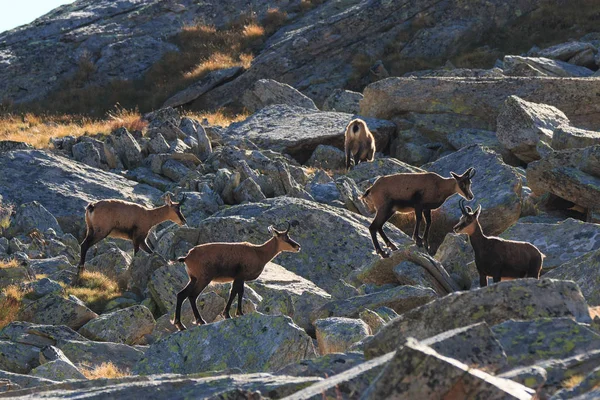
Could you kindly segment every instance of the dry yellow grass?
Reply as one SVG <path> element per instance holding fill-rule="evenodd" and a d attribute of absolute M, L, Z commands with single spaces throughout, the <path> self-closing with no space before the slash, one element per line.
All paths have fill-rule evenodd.
<path fill-rule="evenodd" d="M 4 296 L 0 302 L 0 329 L 4 328 L 8 324 L 16 320 L 24 297 L 29 293 L 24 291 L 17 285 L 10 285 L 3 289 Z"/>
<path fill-rule="evenodd" d="M 250 39 L 262 37 L 265 35 L 265 29 L 261 26 L 255 23 L 250 23 L 246 25 L 245 25 L 242 32 L 245 37 L 248 38 L 252 38 Z"/>
<path fill-rule="evenodd" d="M 565 380 L 561 384 L 563 388 L 570 389 L 576 386 L 582 382 L 584 378 L 584 376 L 580 374 L 577 374 Z"/>
<path fill-rule="evenodd" d="M 107 363 L 103 363 L 97 367 L 91 368 L 87 368 L 84 366 L 80 368 L 83 375 L 88 379 L 92 380 L 96 379 L 109 378 L 107 379 L 126 377 L 131 375 L 129 371 L 123 370 L 120 369 L 111 362 Z"/>
<path fill-rule="evenodd" d="M 99 272 L 84 271 L 81 277 L 79 286 L 68 286 L 63 284 L 66 294 L 75 296 L 84 302 L 89 308 L 97 313 L 102 312 L 109 301 L 121 296 L 121 292 L 118 287 L 118 284 L 105 275 Z"/>
<path fill-rule="evenodd" d="M 19 265 L 17 261 L 18 260 L 13 259 L 5 261 L 1 260 L 0 261 L 0 269 L 11 268 L 19 267 L 17 266 Z"/>
<path fill-rule="evenodd" d="M 206 118 L 208 122 L 212 125 L 216 125 L 226 127 L 235 122 L 239 122 L 245 120 L 250 114 L 246 111 L 238 113 L 231 113 L 224 109 L 219 109 L 212 112 L 189 112 L 185 113 L 185 116 L 201 121 Z"/>
<path fill-rule="evenodd" d="M 600 306 L 596 306 L 594 307 L 589 307 L 589 310 L 591 318 L 594 319 L 595 317 L 599 317 L 600 319 Z"/>

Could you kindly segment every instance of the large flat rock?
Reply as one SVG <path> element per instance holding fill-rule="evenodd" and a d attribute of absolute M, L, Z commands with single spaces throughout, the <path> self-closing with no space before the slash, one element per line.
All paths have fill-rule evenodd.
<path fill-rule="evenodd" d="M 230 125 L 223 135 L 235 139 L 249 139 L 262 148 L 290 154 L 300 162 L 306 162 L 318 145 L 330 145 L 343 149 L 345 129 L 348 123 L 357 116 L 351 114 L 336 112 L 324 112 L 312 110 L 297 106 L 281 105 L 272 105 L 264 108 L 244 121 Z M 389 121 L 370 118 L 365 118 L 366 123 L 375 137 L 377 150 L 383 150 L 387 145 L 396 128 L 395 124 Z"/>
<path fill-rule="evenodd" d="M 0 158 L 0 196 L 3 200 L 17 205 L 37 201 L 56 217 L 63 230 L 70 232 L 77 232 L 76 227 L 84 226 L 84 209 L 89 202 L 110 198 L 123 199 L 149 206 L 162 195 L 160 191 L 147 185 L 128 180 L 116 174 L 100 170 L 70 159 L 41 150 L 21 150 L 5 153 Z"/>
<path fill-rule="evenodd" d="M 367 116 L 388 119 L 411 112 L 427 114 L 449 114 L 459 116 L 471 116 L 474 129 L 477 122 L 484 123 L 486 129 L 495 131 L 496 119 L 503 104 L 508 96 L 515 95 L 527 101 L 554 106 L 566 114 L 569 119 L 577 126 L 581 124 L 589 128 L 600 126 L 600 104 L 596 100 L 600 87 L 600 80 L 584 78 L 552 78 L 530 77 L 490 78 L 458 78 L 435 77 L 431 78 L 389 78 L 373 83 L 364 89 L 364 98 L 361 102 L 361 114 Z"/>

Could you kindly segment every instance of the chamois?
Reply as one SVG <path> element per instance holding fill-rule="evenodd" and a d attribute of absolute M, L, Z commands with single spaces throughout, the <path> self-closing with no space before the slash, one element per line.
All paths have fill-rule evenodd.
<path fill-rule="evenodd" d="M 233 282 L 227 304 L 224 310 L 224 318 L 230 318 L 230 308 L 236 295 L 238 296 L 237 315 L 243 315 L 242 302 L 245 281 L 251 281 L 258 278 L 263 271 L 266 264 L 283 251 L 294 252 L 300 252 L 300 245 L 288 236 L 291 225 L 288 221 L 287 231 L 279 231 L 270 225 L 268 229 L 273 237 L 261 245 L 257 245 L 245 242 L 237 243 L 211 243 L 199 245 L 192 248 L 185 257 L 178 258 L 179 263 L 184 261 L 189 278 L 189 282 L 177 295 L 175 317 L 172 323 L 181 331 L 187 328 L 180 322 L 181 307 L 186 298 L 189 299 L 197 324 L 205 324 L 196 306 L 197 296 L 212 282 Z"/>
<path fill-rule="evenodd" d="M 487 286 L 488 275 L 492 277 L 495 283 L 499 282 L 502 277 L 511 278 L 519 278 L 530 277 L 538 279 L 540 275 L 544 256 L 533 244 L 527 242 L 506 240 L 498 237 L 489 237 L 484 235 L 478 219 L 481 211 L 481 205 L 473 212 L 471 208 L 463 205 L 465 200 L 461 200 L 460 205 L 462 215 L 459 221 L 454 227 L 454 233 L 464 233 L 468 235 L 475 254 L 475 263 L 480 276 L 480 287 Z"/>
<path fill-rule="evenodd" d="M 431 221 L 431 211 L 440 207 L 448 198 L 456 193 L 470 201 L 474 198 L 471 188 L 471 180 L 475 175 L 475 170 L 471 167 L 460 176 L 450 171 L 452 178 L 445 178 L 433 172 L 417 173 L 401 173 L 379 177 L 375 182 L 361 197 L 371 212 L 377 212 L 375 217 L 369 228 L 376 252 L 383 258 L 388 258 L 389 254 L 383 251 L 379 245 L 376 234 L 379 233 L 391 251 L 397 250 L 396 246 L 392 243 L 383 231 L 383 226 L 390 217 L 396 212 L 405 213 L 415 211 L 416 223 L 412 237 L 420 248 L 424 245 L 429 248 L 428 238 Z M 419 228 L 423 215 L 426 223 L 423 238 L 419 237 Z"/>
<path fill-rule="evenodd" d="M 85 215 L 87 234 L 81 245 L 81 254 L 76 282 L 84 269 L 86 254 L 89 248 L 108 236 L 133 240 L 135 255 L 141 247 L 145 252 L 152 253 L 147 241 L 148 232 L 154 226 L 166 220 L 170 220 L 181 225 L 185 224 L 186 220 L 180 208 L 185 199 L 185 195 L 180 203 L 173 202 L 168 194 L 165 198 L 165 205 L 152 209 L 133 203 L 116 199 L 101 200 L 87 205 Z"/>
<path fill-rule="evenodd" d="M 363 161 L 373 161 L 376 149 L 374 137 L 363 120 L 359 119 L 353 119 L 347 126 L 345 132 L 345 143 L 346 165 L 346 170 L 350 170 L 352 158 L 355 165 Z"/>

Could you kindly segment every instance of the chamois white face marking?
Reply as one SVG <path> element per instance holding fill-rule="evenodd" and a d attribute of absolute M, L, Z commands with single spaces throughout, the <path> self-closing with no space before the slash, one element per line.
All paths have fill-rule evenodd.
<path fill-rule="evenodd" d="M 458 223 L 452 228 L 455 233 L 465 233 L 469 235 L 473 233 L 475 228 L 475 224 L 480 214 L 481 210 L 481 206 L 478 206 L 477 210 L 474 213 L 471 208 L 467 206 L 463 212 L 461 217 Z"/>
<path fill-rule="evenodd" d="M 475 171 L 473 168 L 469 168 L 464 174 L 459 176 L 459 175 L 451 171 L 451 176 L 456 180 L 457 188 L 457 193 L 462 197 L 469 201 L 473 200 L 474 196 L 471 190 L 471 178 L 475 175 Z"/>
<path fill-rule="evenodd" d="M 278 231 L 271 226 L 270 225 L 269 230 L 273 235 L 273 236 L 277 238 L 281 251 L 294 252 L 300 252 L 301 246 L 296 242 L 289 237 L 288 231 Z"/>

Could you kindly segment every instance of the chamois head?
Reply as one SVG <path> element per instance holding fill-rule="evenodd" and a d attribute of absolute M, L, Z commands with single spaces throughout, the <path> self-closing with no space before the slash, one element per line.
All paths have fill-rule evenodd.
<path fill-rule="evenodd" d="M 459 203 L 461 209 L 462 215 L 458 223 L 454 227 L 453 229 L 455 233 L 465 233 L 469 235 L 473 234 L 475 230 L 475 225 L 477 221 L 481 211 L 481 205 L 474 211 L 468 206 L 464 206 L 464 200 L 461 200 Z"/>
<path fill-rule="evenodd" d="M 186 224 L 187 222 L 181 211 L 181 206 L 185 200 L 185 194 L 179 203 L 173 202 L 169 194 L 164 199 L 166 207 L 168 205 L 169 212 L 168 216 L 170 220 L 180 225 Z"/>
<path fill-rule="evenodd" d="M 451 176 L 456 180 L 457 193 L 464 198 L 470 201 L 474 198 L 474 196 L 471 190 L 471 180 L 475 175 L 475 168 L 471 167 L 461 175 L 459 175 L 453 172 L 450 172 Z"/>
<path fill-rule="evenodd" d="M 290 238 L 288 234 L 290 229 L 292 225 L 288 221 L 288 228 L 284 231 L 279 231 L 275 229 L 272 225 L 268 227 L 269 232 L 276 238 L 278 243 L 278 247 L 280 251 L 299 252 L 301 248 L 299 244 Z M 295 221 L 293 221 L 297 223 L 293 224 L 295 225 L 298 223 Z"/>

